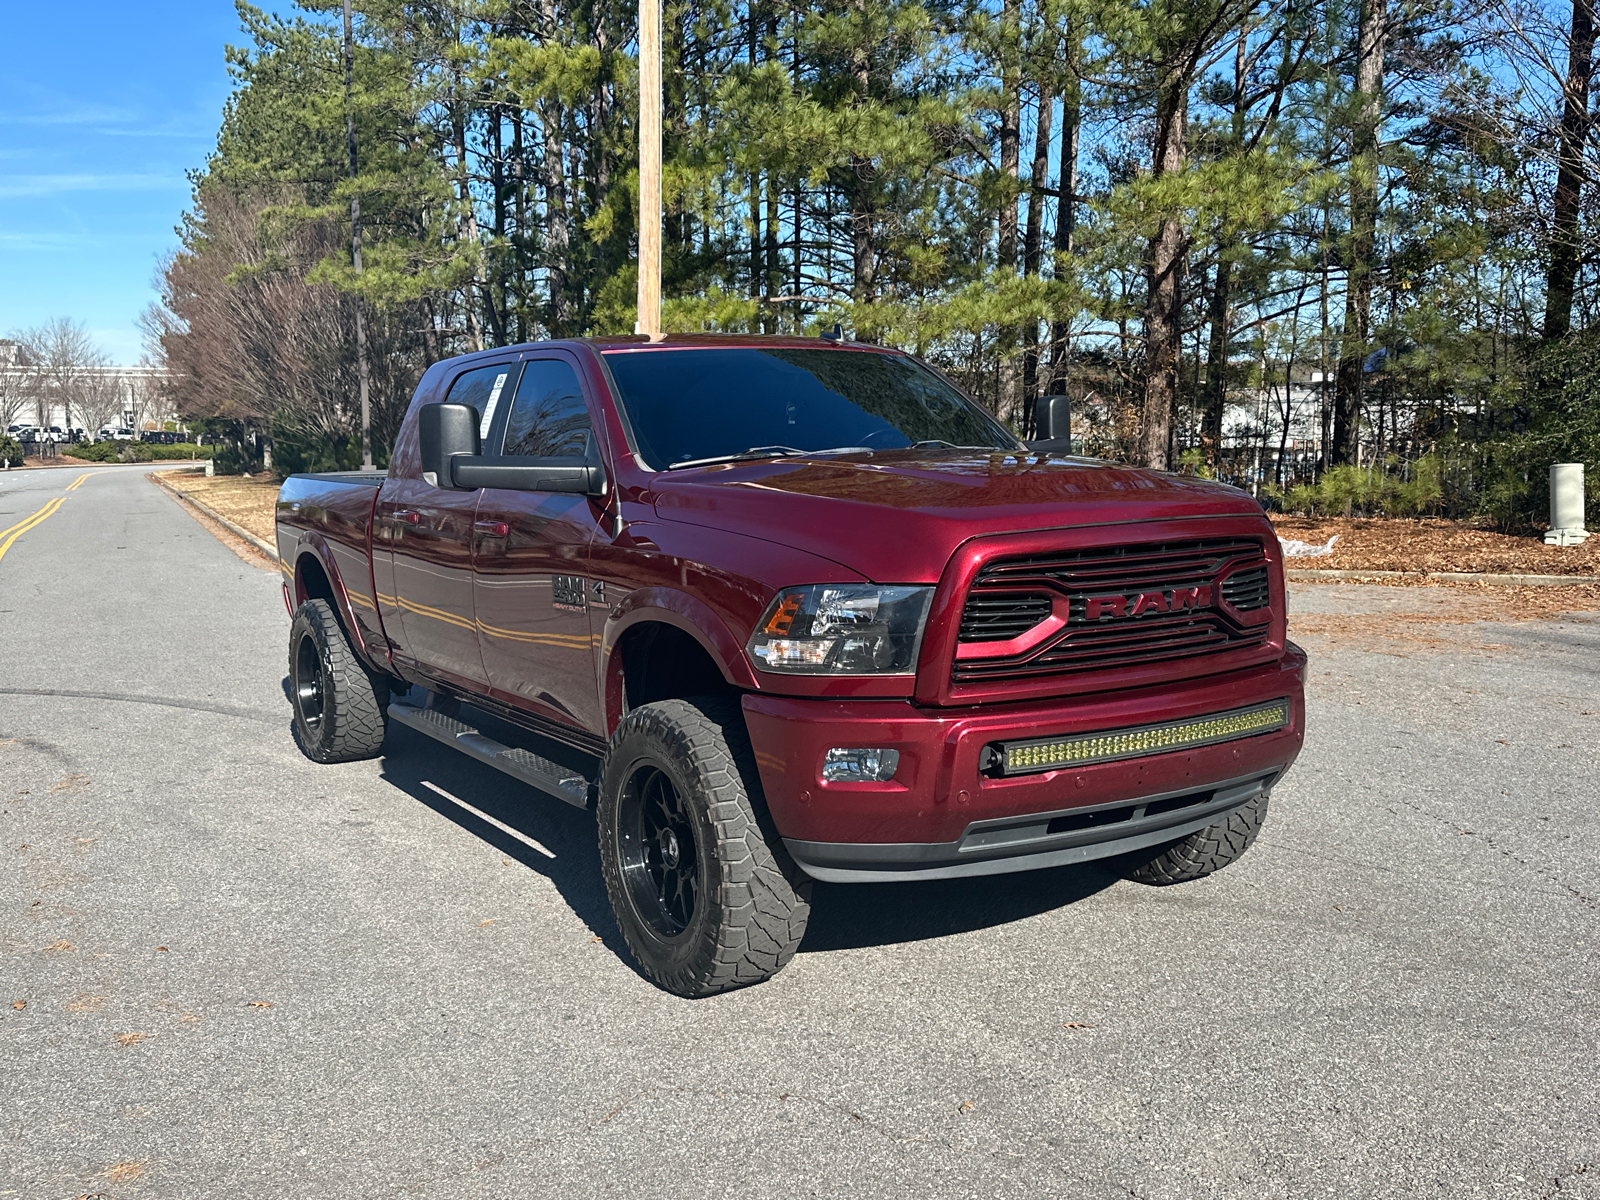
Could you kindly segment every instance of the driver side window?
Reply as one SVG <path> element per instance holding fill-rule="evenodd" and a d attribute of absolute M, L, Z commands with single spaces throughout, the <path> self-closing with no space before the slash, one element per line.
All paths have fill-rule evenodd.
<path fill-rule="evenodd" d="M 545 359 L 526 362 L 507 423 L 503 451 L 505 455 L 546 457 L 551 456 L 582 456 L 585 452 L 586 435 L 591 427 L 590 417 L 577 376 L 571 365 L 562 359 Z"/>

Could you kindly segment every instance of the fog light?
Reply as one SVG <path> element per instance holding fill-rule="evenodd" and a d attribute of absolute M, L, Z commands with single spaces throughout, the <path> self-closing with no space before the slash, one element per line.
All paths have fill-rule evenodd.
<path fill-rule="evenodd" d="M 874 748 L 833 748 L 826 752 L 822 773 L 825 782 L 850 782 L 887 781 L 892 779 L 897 769 L 900 755 L 898 750 Z"/>

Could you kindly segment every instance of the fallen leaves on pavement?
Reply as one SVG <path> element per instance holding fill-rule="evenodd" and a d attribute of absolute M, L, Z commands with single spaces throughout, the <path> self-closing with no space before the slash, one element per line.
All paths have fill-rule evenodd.
<path fill-rule="evenodd" d="M 1062 1028 L 1071 1030 L 1088 1029 L 1094 1029 L 1095 1025 L 1085 1022 L 1070 1022 L 1062 1024 Z"/>
<path fill-rule="evenodd" d="M 271 1001 L 260 1000 L 252 1000 L 246 1003 L 248 1007 L 262 1009 L 274 1007 Z"/>
<path fill-rule="evenodd" d="M 142 1162 L 127 1161 L 116 1164 L 101 1173 L 102 1177 L 118 1183 L 132 1181 L 144 1175 L 145 1167 Z"/>
<path fill-rule="evenodd" d="M 106 1000 L 104 996 L 84 993 L 80 995 L 64 1006 L 66 1012 L 85 1012 L 94 1011 L 103 1006 Z"/>
<path fill-rule="evenodd" d="M 141 1032 L 125 1032 L 116 1035 L 116 1039 L 121 1046 L 130 1046 L 138 1044 L 147 1038 L 148 1034 Z"/>
<path fill-rule="evenodd" d="M 42 948 L 43 951 L 68 952 L 74 951 L 76 947 L 68 941 L 63 939 L 55 942 L 48 946 Z"/>
<path fill-rule="evenodd" d="M 72 790 L 88 786 L 91 782 L 88 776 L 74 774 L 66 777 L 51 787 L 49 791 L 53 792 L 65 790 Z"/>
<path fill-rule="evenodd" d="M 27 1005 L 26 999 L 17 999 L 12 1002 L 12 1008 L 17 1011 L 21 1011 L 25 1009 Z"/>

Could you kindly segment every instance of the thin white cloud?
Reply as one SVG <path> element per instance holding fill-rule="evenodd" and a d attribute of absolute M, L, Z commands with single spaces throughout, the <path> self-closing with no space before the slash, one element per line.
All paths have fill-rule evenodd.
<path fill-rule="evenodd" d="M 183 188 L 187 182 L 179 174 L 70 174 L 17 175 L 0 183 L 0 198 L 41 197 L 70 192 L 102 191 L 144 191 Z"/>

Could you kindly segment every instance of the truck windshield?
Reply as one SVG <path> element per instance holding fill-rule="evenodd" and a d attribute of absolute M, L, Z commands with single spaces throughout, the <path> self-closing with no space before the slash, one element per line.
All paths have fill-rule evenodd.
<path fill-rule="evenodd" d="M 740 457 L 776 457 L 801 453 L 952 447 L 1015 450 L 1020 443 L 995 420 L 917 362 L 898 355 L 840 349 L 769 347 L 608 351 L 605 355 L 642 457 L 653 470 Z"/>

